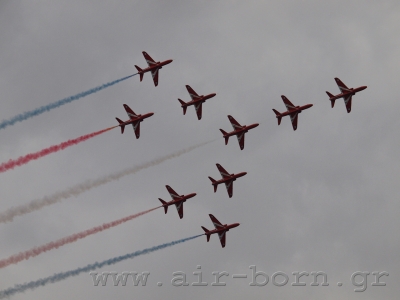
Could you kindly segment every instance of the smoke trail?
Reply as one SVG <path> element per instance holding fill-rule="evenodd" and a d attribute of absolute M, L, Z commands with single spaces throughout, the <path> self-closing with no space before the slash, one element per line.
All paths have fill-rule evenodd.
<path fill-rule="evenodd" d="M 119 126 L 116 126 L 105 129 L 89 134 L 79 137 L 75 139 L 69 140 L 60 144 L 49 147 L 38 152 L 32 153 L 22 156 L 15 160 L 10 159 L 9 161 L 1 164 L 0 167 L 0 173 L 5 172 L 17 166 L 20 166 L 25 164 L 32 160 L 35 160 L 52 153 L 57 152 L 71 146 L 87 140 L 110 130 Z"/>
<path fill-rule="evenodd" d="M 154 208 L 141 212 L 122 218 L 118 220 L 100 225 L 76 234 L 71 235 L 53 242 L 48 243 L 44 245 L 28 250 L 12 256 L 6 259 L 0 260 L 0 268 L 3 268 L 11 264 L 15 264 L 19 262 L 39 255 L 44 252 L 46 252 L 55 248 L 58 248 L 66 244 L 72 243 L 84 238 L 90 235 L 98 233 L 107 229 L 109 229 L 119 225 L 143 215 L 163 206 L 159 206 Z"/>
<path fill-rule="evenodd" d="M 97 92 L 136 75 L 138 73 L 131 75 L 115 80 L 80 93 L 60 100 L 44 106 L 42 106 L 31 111 L 25 112 L 21 114 L 17 115 L 12 118 L 7 120 L 3 120 L 0 124 L 0 130 L 5 128 L 8 126 L 14 125 L 16 122 L 20 122 L 32 117 L 39 115 L 45 112 L 56 108 L 89 95 Z"/>
<path fill-rule="evenodd" d="M 10 222 L 17 216 L 21 216 L 40 209 L 46 206 L 60 202 L 65 199 L 71 198 L 73 196 L 77 196 L 87 191 L 105 184 L 119 179 L 123 177 L 160 164 L 170 159 L 176 158 L 197 148 L 208 144 L 216 140 L 212 140 L 207 142 L 201 143 L 190 147 L 167 155 L 139 165 L 96 179 L 92 180 L 88 180 L 83 183 L 76 185 L 65 190 L 43 198 L 34 200 L 26 204 L 11 208 L 1 213 L 0 214 L 0 223 Z"/>
<path fill-rule="evenodd" d="M 80 275 L 78 274 L 84 273 L 100 268 L 104 266 L 112 265 L 122 261 L 146 254 L 172 246 L 181 243 L 194 239 L 203 235 L 202 234 L 174 241 L 156 246 L 113 258 L 106 260 L 102 262 L 96 262 L 96 263 L 87 265 L 83 267 L 68 271 L 54 274 L 54 275 L 34 281 L 22 284 L 17 284 L 13 287 L 0 291 L 0 299 L 6 298 L 18 293 L 24 292 L 29 289 L 34 289 L 38 287 L 47 285 L 47 284 L 61 281 L 70 277 Z"/>

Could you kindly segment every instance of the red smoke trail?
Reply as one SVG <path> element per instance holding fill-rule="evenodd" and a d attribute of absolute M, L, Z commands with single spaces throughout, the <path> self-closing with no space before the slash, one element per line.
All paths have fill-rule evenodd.
<path fill-rule="evenodd" d="M 87 140 L 110 130 L 119 126 L 115 126 L 105 129 L 89 134 L 79 137 L 75 139 L 69 140 L 60 144 L 51 146 L 52 147 L 47 148 L 35 153 L 31 153 L 24 156 L 22 156 L 15 160 L 10 159 L 8 162 L 5 162 L 0 165 L 0 173 L 5 172 L 17 166 L 20 166 L 25 164 L 32 160 L 35 160 L 52 153 L 57 152 L 71 146 Z"/>
<path fill-rule="evenodd" d="M 6 259 L 0 260 L 0 268 L 3 268 L 11 264 L 15 264 L 21 261 L 37 256 L 42 253 L 53 249 L 58 248 L 66 244 L 72 243 L 80 239 L 82 239 L 90 235 L 98 233 L 104 230 L 109 229 L 116 226 L 124 223 L 140 216 L 148 213 L 161 207 L 161 206 L 144 211 L 134 214 L 118 220 L 100 225 L 79 233 L 68 236 L 53 242 L 48 243 L 44 245 L 13 255 Z"/>

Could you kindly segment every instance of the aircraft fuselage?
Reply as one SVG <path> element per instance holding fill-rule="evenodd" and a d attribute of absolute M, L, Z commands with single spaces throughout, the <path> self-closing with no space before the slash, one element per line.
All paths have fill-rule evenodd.
<path fill-rule="evenodd" d="M 168 206 L 173 205 L 177 203 L 185 202 L 186 200 L 196 196 L 198 194 L 194 193 L 193 193 L 186 195 L 182 195 L 177 199 L 172 200 L 163 205 L 164 206 Z"/>
<path fill-rule="evenodd" d="M 313 106 L 313 104 L 306 104 L 308 105 L 300 106 L 296 106 L 295 108 L 282 113 L 280 117 L 284 117 L 285 116 L 290 115 L 297 112 L 297 113 L 301 113 L 303 109 L 304 110 L 307 109 Z M 279 117 L 278 115 L 277 118 Z"/>
<path fill-rule="evenodd" d="M 186 103 L 186 106 L 193 105 L 199 103 L 205 102 L 207 100 L 216 96 L 216 93 L 213 93 L 211 94 L 198 96 L 200 97 Z M 182 106 L 183 108 L 183 105 Z"/>
<path fill-rule="evenodd" d="M 228 133 L 227 136 L 240 135 L 242 133 L 246 133 L 250 130 L 257 127 L 258 126 L 260 125 L 257 123 L 256 123 L 249 125 L 245 125 L 240 129 L 238 129 Z"/>
<path fill-rule="evenodd" d="M 214 234 L 216 233 L 229 231 L 231 229 L 239 226 L 241 224 L 239 223 L 235 223 L 231 224 L 227 225 L 228 224 L 222 225 L 224 226 L 218 229 L 211 230 L 206 234 L 209 235 Z"/>
<path fill-rule="evenodd" d="M 340 98 L 344 98 L 351 95 L 352 96 L 354 96 L 356 93 L 361 91 L 367 88 L 367 86 L 360 86 L 362 87 L 354 88 L 350 88 L 349 91 L 342 93 L 339 94 L 329 99 L 331 100 L 335 100 Z"/>
<path fill-rule="evenodd" d="M 232 174 L 228 177 L 224 178 L 223 178 L 219 180 L 212 184 L 214 185 L 223 183 L 231 181 L 235 181 L 236 179 L 246 175 L 248 173 L 246 172 L 240 172 L 242 173 Z"/>
<path fill-rule="evenodd" d="M 123 126 L 135 123 L 136 122 L 141 122 L 145 119 L 150 117 L 155 114 L 152 112 L 148 113 L 142 115 L 138 115 L 135 119 L 131 119 L 124 122 L 119 125 L 119 126 Z"/>
<path fill-rule="evenodd" d="M 172 62 L 173 60 L 171 59 L 169 60 L 167 60 L 162 62 L 158 62 L 144 69 L 141 70 L 143 71 L 138 72 L 138 74 L 143 73 L 145 73 L 153 70 L 160 69 L 164 66 Z"/>

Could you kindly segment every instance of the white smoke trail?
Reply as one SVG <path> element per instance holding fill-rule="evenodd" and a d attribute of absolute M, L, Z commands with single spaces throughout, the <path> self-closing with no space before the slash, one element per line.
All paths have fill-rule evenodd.
<path fill-rule="evenodd" d="M 81 194 L 92 189 L 113 181 L 117 180 L 125 176 L 133 174 L 150 167 L 156 166 L 168 160 L 178 157 L 195 149 L 215 141 L 216 139 L 210 141 L 204 142 L 170 154 L 136 166 L 93 180 L 88 180 L 82 183 L 66 189 L 66 190 L 55 193 L 55 194 L 38 199 L 33 200 L 29 203 L 14 207 L 0 213 L 0 223 L 4 223 L 13 221 L 14 217 L 24 215 L 50 205 L 60 202 L 64 200 Z"/>

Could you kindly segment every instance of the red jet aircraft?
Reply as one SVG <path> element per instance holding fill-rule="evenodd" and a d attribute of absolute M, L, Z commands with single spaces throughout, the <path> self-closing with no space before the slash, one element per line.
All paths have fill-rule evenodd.
<path fill-rule="evenodd" d="M 139 115 L 135 114 L 128 105 L 124 104 L 123 105 L 127 113 L 130 118 L 130 120 L 124 122 L 118 118 L 115 119 L 119 122 L 119 126 L 121 127 L 121 135 L 124 131 L 125 124 L 126 125 L 132 124 L 137 140 L 140 136 L 140 123 L 145 119 L 150 117 L 155 113 L 151 112 L 143 115 Z"/>
<path fill-rule="evenodd" d="M 352 98 L 356 93 L 361 91 L 367 88 L 367 86 L 361 86 L 357 88 L 348 88 L 339 78 L 335 78 L 335 80 L 341 92 L 341 93 L 337 95 L 333 95 L 327 91 L 327 95 L 330 97 L 331 105 L 332 109 L 334 107 L 335 101 L 336 99 L 343 98 L 346 106 L 347 112 L 350 113 L 351 109 L 352 102 Z"/>
<path fill-rule="evenodd" d="M 204 231 L 205 231 L 205 235 L 207 236 L 207 242 L 209 242 L 211 234 L 218 233 L 219 238 L 222 246 L 224 249 L 226 242 L 226 232 L 230 230 L 228 229 L 234 228 L 240 225 L 239 223 L 235 223 L 227 225 L 228 224 L 223 225 L 211 214 L 209 214 L 210 217 L 213 224 L 214 224 L 215 228 L 214 230 L 209 230 L 202 226 L 201 226 Z"/>
<path fill-rule="evenodd" d="M 245 133 L 254 128 L 260 125 L 257 123 L 252 124 L 247 126 L 248 125 L 240 125 L 231 115 L 227 115 L 232 125 L 234 130 L 233 131 L 228 133 L 221 129 L 219 130 L 222 132 L 223 136 L 225 139 L 225 145 L 229 144 L 228 143 L 229 137 L 235 135 L 237 136 L 241 151 L 242 150 L 244 149 L 244 139 Z"/>
<path fill-rule="evenodd" d="M 176 204 L 175 205 L 176 207 L 180 218 L 182 219 L 183 217 L 183 202 L 184 202 L 188 199 L 193 197 L 196 196 L 196 193 L 192 193 L 187 195 L 181 195 L 179 196 L 170 186 L 166 185 L 166 187 L 171 196 L 173 200 L 167 202 L 159 198 L 158 198 L 164 208 L 166 215 L 168 208 L 168 206 Z"/>
<path fill-rule="evenodd" d="M 273 109 L 273 110 L 276 115 L 277 120 L 278 118 L 278 124 L 279 126 L 281 122 L 281 118 L 285 116 L 290 115 L 291 120 L 293 128 L 293 131 L 297 129 L 298 118 L 298 114 L 302 112 L 302 110 L 308 109 L 309 108 L 313 106 L 313 104 L 309 104 L 302 106 L 295 106 L 283 95 L 282 94 L 282 99 L 287 109 L 287 111 L 283 113 L 279 113 L 277 110 Z"/>
<path fill-rule="evenodd" d="M 231 198 L 233 194 L 233 181 L 234 181 L 238 178 L 243 176 L 247 174 L 247 172 L 243 172 L 236 174 L 229 174 L 221 165 L 217 163 L 216 165 L 222 177 L 222 179 L 217 181 L 210 177 L 207 177 L 211 180 L 213 187 L 214 185 L 214 192 L 218 191 L 217 190 L 217 186 L 222 183 L 225 183 L 229 198 Z"/>
<path fill-rule="evenodd" d="M 142 81 L 144 73 L 149 72 L 151 72 L 155 86 L 159 85 L 158 84 L 159 69 L 173 61 L 172 59 L 161 62 L 155 62 L 145 51 L 141 52 L 143 53 L 145 59 L 148 64 L 148 68 L 142 69 L 136 65 L 135 66 L 138 71 L 138 73 L 140 76 L 140 81 Z"/>
<path fill-rule="evenodd" d="M 179 99 L 178 99 L 181 104 L 181 106 L 183 109 L 183 113 L 185 116 L 188 105 L 189 106 L 194 105 L 197 115 L 199 121 L 202 117 L 202 104 L 207 100 L 216 96 L 216 93 L 209 94 L 207 95 L 203 95 L 199 96 L 189 85 L 186 85 L 187 90 L 192 100 L 188 102 L 184 102 L 183 100 Z"/>

